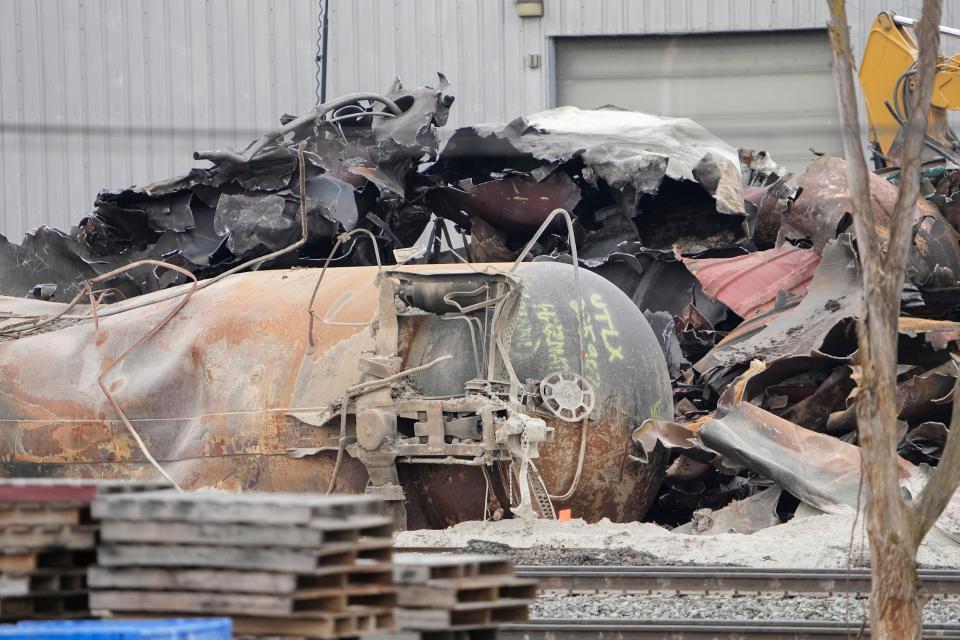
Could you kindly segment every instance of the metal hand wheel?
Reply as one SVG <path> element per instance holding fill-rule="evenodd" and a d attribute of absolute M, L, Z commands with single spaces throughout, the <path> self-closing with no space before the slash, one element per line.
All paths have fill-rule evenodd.
<path fill-rule="evenodd" d="M 580 375 L 570 372 L 555 372 L 544 378 L 540 384 L 540 393 L 542 401 L 549 411 L 562 420 L 569 422 L 577 422 L 587 417 L 594 408 L 595 400 L 595 394 L 589 382 Z"/>

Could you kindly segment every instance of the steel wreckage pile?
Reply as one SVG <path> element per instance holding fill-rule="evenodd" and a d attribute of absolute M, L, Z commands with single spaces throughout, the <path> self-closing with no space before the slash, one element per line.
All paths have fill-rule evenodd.
<path fill-rule="evenodd" d="M 397 524 L 411 529 L 446 526 L 468 520 L 555 516 L 564 508 L 589 522 L 650 520 L 691 533 L 752 530 L 790 517 L 801 502 L 828 512 L 855 504 L 858 486 L 856 317 L 860 312 L 860 280 L 841 158 L 816 157 L 802 173 L 789 175 L 764 152 L 737 150 L 691 121 L 621 110 L 558 108 L 498 124 L 461 127 L 439 142 L 453 99 L 442 75 L 438 87 L 343 96 L 282 123 L 241 151 L 199 150 L 193 157 L 205 165 L 175 179 L 100 194 L 91 213 L 68 232 L 40 227 L 15 244 L 0 236 L 0 476 L 168 478 L 183 488 L 376 493 L 386 498 Z M 959 175 L 945 169 L 927 173 L 927 198 L 918 203 L 909 276 L 903 292 L 899 384 L 903 484 L 908 488 L 936 463 L 947 432 L 960 336 L 960 243 L 956 229 Z M 880 226 L 897 193 L 889 176 L 872 176 Z M 959 535 L 957 503 L 940 519 L 943 532 Z"/>

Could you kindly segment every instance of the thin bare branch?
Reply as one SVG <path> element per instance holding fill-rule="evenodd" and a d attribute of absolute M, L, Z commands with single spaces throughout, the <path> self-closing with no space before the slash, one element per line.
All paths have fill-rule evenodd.
<path fill-rule="evenodd" d="M 899 192 L 890 224 L 890 240 L 884 262 L 889 276 L 900 274 L 902 287 L 902 274 L 912 243 L 912 222 L 919 192 L 921 159 L 931 106 L 931 96 L 939 53 L 939 26 L 942 10 L 941 0 L 924 0 L 922 17 L 914 28 L 919 50 L 916 72 L 913 76 L 915 83 L 910 99 L 908 120 L 902 133 L 902 148 Z"/>
<path fill-rule="evenodd" d="M 847 15 L 844 0 L 828 0 L 830 15 L 829 31 L 833 50 L 833 72 L 840 111 L 840 126 L 846 163 L 849 199 L 851 203 L 855 230 L 862 259 L 866 265 L 879 263 L 877 248 L 879 244 L 878 234 L 872 222 L 868 166 L 864 155 L 858 110 L 858 100 L 854 80 L 854 67 Z"/>
<path fill-rule="evenodd" d="M 953 392 L 953 400 L 951 420 L 948 436 L 940 461 L 933 471 L 928 483 L 921 492 L 916 504 L 917 518 L 917 536 L 920 540 L 934 524 L 946 507 L 960 482 L 960 435 L 956 435 L 960 428 L 960 376 L 958 376 Z"/>

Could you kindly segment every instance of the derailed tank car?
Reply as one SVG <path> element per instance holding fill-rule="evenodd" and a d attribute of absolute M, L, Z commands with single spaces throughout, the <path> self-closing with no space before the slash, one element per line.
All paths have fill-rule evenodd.
<path fill-rule="evenodd" d="M 660 346 L 640 311 L 613 284 L 582 270 L 579 302 L 571 265 L 527 262 L 511 272 L 508 265 L 337 268 L 326 271 L 313 300 L 320 269 L 241 273 L 195 291 L 182 309 L 167 319 L 190 285 L 96 308 L 75 308 L 37 330 L 0 343 L 0 475 L 35 477 L 155 477 L 158 473 L 134 438 L 134 430 L 157 461 L 183 488 L 216 487 L 237 490 L 325 491 L 378 492 L 386 498 L 399 522 L 411 528 L 442 526 L 501 513 L 536 513 L 547 518 L 563 507 L 591 522 L 606 517 L 620 521 L 642 517 L 656 493 L 663 473 L 662 456 L 641 464 L 632 457 L 630 434 L 645 418 L 672 417 L 671 388 Z M 51 317 L 65 310 L 61 304 L 0 297 L 0 313 Z M 133 346 L 158 324 L 158 332 Z"/>

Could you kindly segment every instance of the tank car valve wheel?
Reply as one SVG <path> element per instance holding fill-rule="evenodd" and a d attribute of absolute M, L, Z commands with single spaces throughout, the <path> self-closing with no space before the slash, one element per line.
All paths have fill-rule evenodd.
<path fill-rule="evenodd" d="M 569 422 L 576 422 L 584 419 L 591 413 L 595 404 L 595 394 L 589 382 L 580 375 L 570 372 L 556 372 L 550 374 L 540 382 L 540 393 L 543 404 L 556 416 L 562 420 Z"/>

